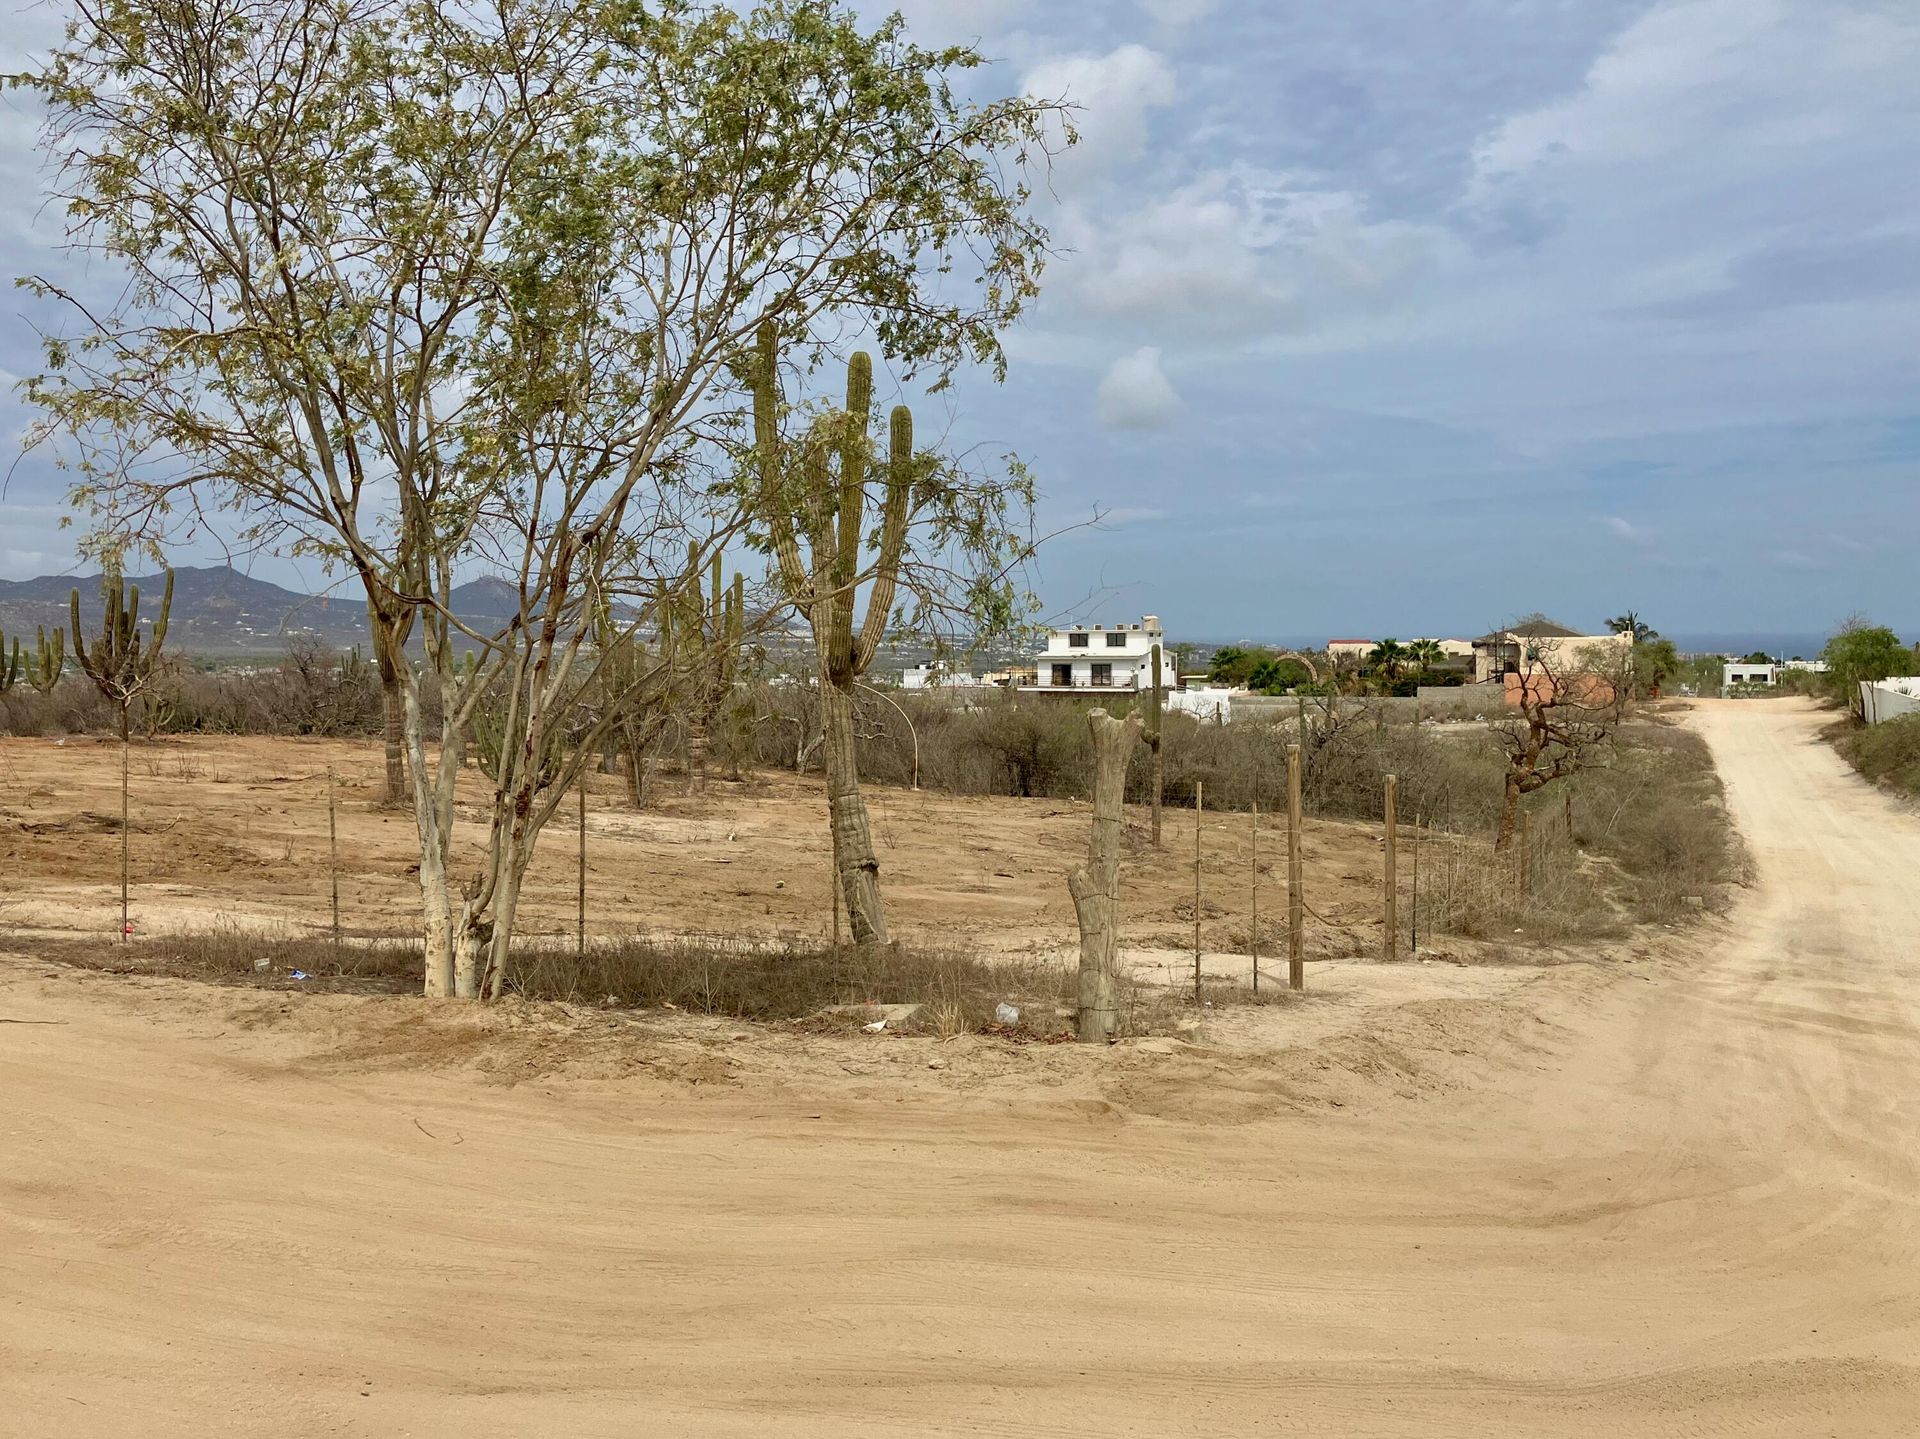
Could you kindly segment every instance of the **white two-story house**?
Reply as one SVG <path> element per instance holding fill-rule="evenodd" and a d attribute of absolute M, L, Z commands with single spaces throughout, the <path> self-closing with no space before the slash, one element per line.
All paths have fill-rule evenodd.
<path fill-rule="evenodd" d="M 1078 626 L 1050 631 L 1046 645 L 1034 662 L 1034 684 L 1020 686 L 1038 692 L 1098 691 L 1111 690 L 1142 692 L 1152 688 L 1152 655 L 1164 645 L 1159 617 L 1147 615 L 1137 624 Z M 1162 654 L 1162 684 L 1168 690 L 1175 686 L 1175 674 L 1171 655 Z"/>

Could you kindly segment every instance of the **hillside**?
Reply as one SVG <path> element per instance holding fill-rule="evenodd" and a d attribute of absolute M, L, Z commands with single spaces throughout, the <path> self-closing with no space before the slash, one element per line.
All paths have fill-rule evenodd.
<path fill-rule="evenodd" d="M 366 643 L 367 619 L 357 582 L 345 581 L 325 596 L 301 593 L 228 567 L 179 567 L 176 571 L 168 644 L 175 653 L 207 657 L 252 657 L 280 655 L 292 639 L 311 636 L 336 649 Z M 100 575 L 46 575 L 23 581 L 0 581 L 0 631 L 32 637 L 36 626 L 70 627 L 70 595 L 78 588 L 84 626 L 91 635 L 101 622 Z M 456 587 L 453 596 L 456 613 L 477 629 L 496 629 L 512 611 L 515 591 L 503 580 L 484 578 Z M 151 618 L 164 582 L 159 574 L 129 576 L 142 595 L 142 617 Z"/>

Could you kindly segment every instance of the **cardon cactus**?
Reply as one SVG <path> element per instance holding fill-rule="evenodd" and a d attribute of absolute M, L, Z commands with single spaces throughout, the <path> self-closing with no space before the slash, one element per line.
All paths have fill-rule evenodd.
<path fill-rule="evenodd" d="M 102 592 L 104 610 L 101 635 L 89 646 L 83 638 L 78 588 L 71 591 L 70 614 L 76 659 L 104 696 L 121 709 L 123 718 L 132 701 L 147 688 L 157 668 L 168 625 L 174 585 L 173 571 L 167 570 L 161 603 L 148 635 L 141 635 L 138 616 L 140 598 L 138 585 L 129 587 L 117 573 L 103 577 Z"/>
<path fill-rule="evenodd" d="M 65 630 L 55 628 L 50 643 L 44 627 L 37 627 L 35 650 L 27 656 L 23 677 L 32 688 L 43 694 L 50 693 L 61 677 L 65 663 Z"/>
<path fill-rule="evenodd" d="M 83 638 L 78 589 L 71 591 L 70 609 L 76 659 L 104 697 L 118 708 L 121 745 L 121 940 L 130 936 L 129 909 L 130 848 L 128 738 L 130 709 L 135 698 L 146 692 L 158 668 L 159 655 L 166 635 L 174 584 L 173 572 L 168 569 L 160 609 L 146 637 L 139 631 L 139 587 L 128 587 L 116 571 L 102 576 L 103 616 L 101 636 L 89 647 Z"/>

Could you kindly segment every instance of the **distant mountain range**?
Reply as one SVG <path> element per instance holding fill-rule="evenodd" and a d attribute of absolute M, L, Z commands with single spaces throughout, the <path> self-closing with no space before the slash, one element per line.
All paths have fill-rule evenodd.
<path fill-rule="evenodd" d="M 255 657 L 282 654 L 294 638 L 311 637 L 340 650 L 367 641 L 367 615 L 356 584 L 344 584 L 335 594 L 319 596 L 296 592 L 227 567 L 177 567 L 167 647 L 179 653 L 205 657 Z M 70 595 L 79 590 L 83 624 L 90 638 L 101 625 L 100 575 L 44 576 L 22 581 L 0 581 L 0 631 L 32 640 L 36 626 L 70 628 Z M 478 630 L 496 629 L 516 607 L 513 586 L 488 577 L 457 587 L 452 595 L 455 613 Z M 128 576 L 140 588 L 142 620 L 153 618 L 164 586 L 163 575 Z"/>

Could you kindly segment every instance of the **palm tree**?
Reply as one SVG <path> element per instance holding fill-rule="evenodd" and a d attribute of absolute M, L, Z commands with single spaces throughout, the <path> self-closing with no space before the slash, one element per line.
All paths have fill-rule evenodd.
<path fill-rule="evenodd" d="M 1423 669 L 1429 669 L 1441 663 L 1445 657 L 1444 652 L 1437 640 L 1429 638 L 1414 641 L 1407 648 L 1407 655 L 1410 662 Z"/>
<path fill-rule="evenodd" d="M 1367 668 L 1382 671 L 1389 683 L 1398 677 L 1400 668 L 1409 658 L 1409 650 L 1395 639 L 1390 637 L 1377 642 L 1367 656 Z"/>
<path fill-rule="evenodd" d="M 1629 610 L 1622 615 L 1610 618 L 1605 621 L 1610 631 L 1616 634 L 1631 634 L 1636 645 L 1659 637 L 1658 632 L 1644 622 L 1636 611 Z"/>

